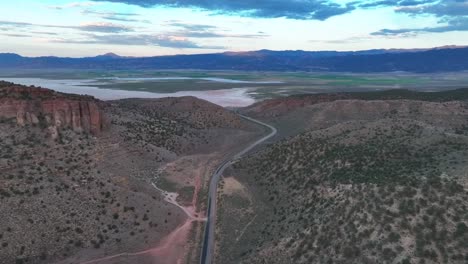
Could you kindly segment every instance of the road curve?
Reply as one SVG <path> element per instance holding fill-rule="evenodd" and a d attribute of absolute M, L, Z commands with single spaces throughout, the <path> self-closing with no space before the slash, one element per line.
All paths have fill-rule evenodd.
<path fill-rule="evenodd" d="M 216 213 L 216 205 L 217 191 L 218 183 L 225 169 L 231 165 L 233 161 L 237 160 L 257 146 L 262 143 L 271 138 L 277 134 L 277 129 L 272 126 L 252 118 L 239 114 L 239 116 L 247 120 L 266 127 L 272 131 L 266 136 L 254 142 L 244 149 L 230 158 L 221 163 L 215 171 L 210 180 L 208 196 L 207 219 L 205 227 L 202 250 L 200 258 L 200 264 L 210 264 L 213 262 L 214 244 Z"/>

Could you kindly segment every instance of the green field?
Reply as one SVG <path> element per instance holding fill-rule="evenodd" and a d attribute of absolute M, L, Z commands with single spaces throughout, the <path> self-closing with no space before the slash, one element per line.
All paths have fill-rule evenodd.
<path fill-rule="evenodd" d="M 231 71 L 172 70 L 109 71 L 99 70 L 92 71 L 86 70 L 40 70 L 18 71 L 8 70 L 0 73 L 0 77 L 17 78 L 37 78 L 53 80 L 90 80 L 89 86 L 100 88 L 133 91 L 141 91 L 157 93 L 171 93 L 183 91 L 203 91 L 240 88 L 248 88 L 249 95 L 258 100 L 298 94 L 333 92 L 369 91 L 392 89 L 406 89 L 422 91 L 432 91 L 445 90 L 468 87 L 468 72 L 425 74 L 402 73 L 398 72 L 370 74 L 332 73 L 296 72 L 255 72 Z M 258 82 L 252 83 L 218 82 L 202 79 L 203 78 L 219 78 L 237 81 Z M 190 79 L 155 80 L 147 78 L 194 78 Z M 257 83 L 259 82 L 278 82 L 276 83 Z"/>

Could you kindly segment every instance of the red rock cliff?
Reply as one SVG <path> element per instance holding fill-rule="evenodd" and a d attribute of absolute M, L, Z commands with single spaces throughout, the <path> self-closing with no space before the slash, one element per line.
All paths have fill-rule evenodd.
<path fill-rule="evenodd" d="M 22 86 L 4 83 L 0 83 L 0 118 L 7 119 L 16 119 L 17 124 L 23 126 L 28 124 L 45 126 L 50 130 L 51 134 L 55 137 L 60 129 L 65 128 L 70 128 L 77 132 L 86 132 L 98 135 L 103 129 L 105 125 L 103 113 L 100 108 L 100 102 L 92 97 L 65 94 L 42 88 Z"/>

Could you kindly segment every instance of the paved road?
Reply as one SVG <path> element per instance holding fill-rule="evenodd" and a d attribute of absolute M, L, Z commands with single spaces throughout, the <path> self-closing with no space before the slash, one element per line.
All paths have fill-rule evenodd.
<path fill-rule="evenodd" d="M 212 177 L 210 181 L 208 200 L 207 220 L 204 233 L 203 246 L 200 259 L 200 264 L 211 264 L 213 260 L 214 243 L 216 214 L 216 205 L 217 191 L 218 183 L 225 169 L 231 165 L 233 161 L 238 159 L 251 150 L 260 144 L 271 138 L 276 135 L 277 129 L 267 124 L 262 122 L 246 116 L 240 115 L 243 118 L 249 121 L 256 123 L 268 128 L 272 131 L 268 135 L 258 140 L 251 144 L 240 152 L 236 154 L 219 165 Z"/>

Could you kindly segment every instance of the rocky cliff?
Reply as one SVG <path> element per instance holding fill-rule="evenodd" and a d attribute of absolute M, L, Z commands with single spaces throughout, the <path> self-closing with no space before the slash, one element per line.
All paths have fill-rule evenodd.
<path fill-rule="evenodd" d="M 105 119 L 100 108 L 100 102 L 92 97 L 65 94 L 56 92 L 45 88 L 20 86 L 10 83 L 0 82 L 0 119 L 15 120 L 17 124 L 21 126 L 30 125 L 37 125 L 49 129 L 52 137 L 56 137 L 61 129 L 67 128 L 72 129 L 77 132 L 85 132 L 97 135 L 102 131 L 105 126 Z"/>

